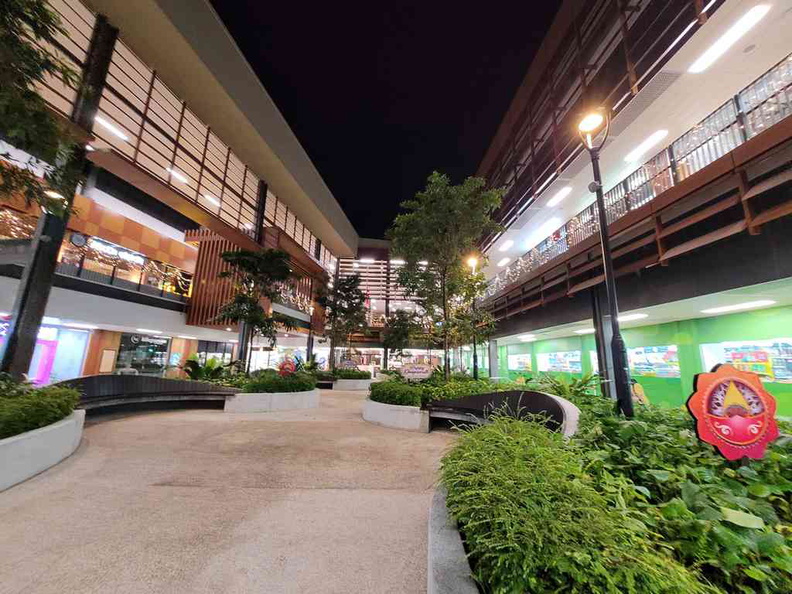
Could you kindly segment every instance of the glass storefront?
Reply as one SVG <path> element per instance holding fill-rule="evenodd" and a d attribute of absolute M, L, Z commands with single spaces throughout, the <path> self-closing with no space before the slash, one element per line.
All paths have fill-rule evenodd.
<path fill-rule="evenodd" d="M 228 342 L 220 342 L 199 340 L 198 345 L 197 356 L 200 363 L 205 365 L 208 360 L 216 359 L 222 363 L 227 364 L 231 363 L 234 349 L 234 343 Z"/>
<path fill-rule="evenodd" d="M 122 334 L 115 367 L 115 374 L 162 376 L 168 365 L 168 355 L 171 338 L 124 333 Z"/>

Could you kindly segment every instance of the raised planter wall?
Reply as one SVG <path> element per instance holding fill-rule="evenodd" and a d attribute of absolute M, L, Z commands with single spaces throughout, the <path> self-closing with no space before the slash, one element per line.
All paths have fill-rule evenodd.
<path fill-rule="evenodd" d="M 333 389 L 336 390 L 359 391 L 369 391 L 373 379 L 338 379 L 334 381 Z"/>
<path fill-rule="evenodd" d="M 363 417 L 366 421 L 391 428 L 429 433 L 429 412 L 418 407 L 386 404 L 373 401 L 368 397 L 364 403 L 363 412 Z"/>
<path fill-rule="evenodd" d="M 309 391 L 274 393 L 240 393 L 227 397 L 224 406 L 224 411 L 236 413 L 266 412 L 287 410 L 317 408 L 319 404 L 319 389 L 314 389 Z"/>
<path fill-rule="evenodd" d="M 58 463 L 72 454 L 78 447 L 81 439 L 85 415 L 85 410 L 74 410 L 68 417 L 50 425 L 0 440 L 0 492 L 38 474 Z"/>
<path fill-rule="evenodd" d="M 430 512 L 428 531 L 428 551 L 427 590 L 428 594 L 478 594 L 479 590 L 471 575 L 471 570 L 456 523 L 449 514 L 446 505 L 446 490 L 441 486 L 436 491 L 433 497 Z"/>

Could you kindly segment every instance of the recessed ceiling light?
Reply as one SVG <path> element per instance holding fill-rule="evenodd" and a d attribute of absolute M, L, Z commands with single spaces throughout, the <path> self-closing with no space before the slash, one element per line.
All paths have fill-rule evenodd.
<path fill-rule="evenodd" d="M 643 141 L 624 158 L 625 162 L 630 163 L 634 163 L 640 159 L 652 148 L 664 139 L 668 134 L 668 130 L 663 129 L 655 132 Z"/>
<path fill-rule="evenodd" d="M 511 260 L 510 258 L 506 257 L 504 258 L 502 258 L 497 264 L 497 266 L 502 267 L 508 264 Z"/>
<path fill-rule="evenodd" d="M 99 124 L 106 129 L 116 136 L 125 141 L 129 141 L 129 137 L 119 128 L 104 118 L 97 115 L 95 118 L 95 122 Z"/>
<path fill-rule="evenodd" d="M 548 201 L 547 206 L 552 208 L 556 206 L 568 196 L 572 191 L 572 186 L 566 186 L 562 188 Z"/>
<path fill-rule="evenodd" d="M 61 319 L 56 317 L 44 316 L 42 319 L 42 323 L 52 325 L 60 325 L 61 323 Z"/>
<path fill-rule="evenodd" d="M 231 339 L 227 342 L 232 343 L 238 343 L 238 340 L 236 339 Z"/>
<path fill-rule="evenodd" d="M 136 332 L 150 334 L 161 334 L 162 332 L 163 331 L 143 328 L 136 328 Z"/>
<path fill-rule="evenodd" d="M 519 340 L 523 342 L 531 342 L 536 340 L 536 339 L 535 335 L 531 334 L 527 334 L 519 337 Z"/>
<path fill-rule="evenodd" d="M 234 330 L 230 327 L 228 327 L 227 326 L 226 331 L 230 332 Z"/>
<path fill-rule="evenodd" d="M 193 340 L 197 340 L 197 337 L 184 335 L 179 335 L 178 338 L 182 339 Z"/>
<path fill-rule="evenodd" d="M 619 322 L 626 322 L 638 320 L 647 318 L 649 314 L 640 313 L 621 315 L 617 318 Z"/>
<path fill-rule="evenodd" d="M 593 328 L 587 328 L 585 329 L 581 329 L 573 331 L 577 334 L 583 335 L 588 334 L 592 334 L 596 332 L 597 331 Z"/>
<path fill-rule="evenodd" d="M 757 300 L 733 305 L 723 306 L 701 310 L 701 313 L 714 314 L 731 312 L 764 307 L 776 304 L 776 302 L 772 300 Z"/>
<path fill-rule="evenodd" d="M 515 241 L 511 240 L 506 240 L 499 248 L 499 252 L 504 252 L 511 248 Z"/>
<path fill-rule="evenodd" d="M 168 171 L 171 175 L 173 177 L 182 183 L 188 183 L 188 178 L 181 172 L 177 170 L 170 167 L 166 167 L 166 171 Z"/>
<path fill-rule="evenodd" d="M 691 73 L 700 73 L 704 71 L 720 58 L 723 54 L 753 27 L 767 14 L 771 7 L 769 4 L 759 4 L 749 10 L 728 30 L 719 38 L 697 59 L 693 63 L 687 70 Z"/>
<path fill-rule="evenodd" d="M 362 263 L 374 263 L 375 261 L 375 259 L 371 258 L 361 258 L 360 261 Z"/>
<path fill-rule="evenodd" d="M 77 329 L 82 329 L 89 330 L 98 329 L 98 326 L 93 325 L 89 324 L 79 323 L 73 323 L 64 323 L 63 326 L 65 327 Z"/>

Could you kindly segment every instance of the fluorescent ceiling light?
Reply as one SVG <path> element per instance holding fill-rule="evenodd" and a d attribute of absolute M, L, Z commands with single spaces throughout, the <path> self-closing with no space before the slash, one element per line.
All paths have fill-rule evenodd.
<path fill-rule="evenodd" d="M 760 21 L 766 15 L 772 6 L 768 4 L 759 4 L 749 10 L 727 31 L 718 39 L 688 68 L 688 72 L 693 73 L 700 73 L 704 71 L 720 58 L 724 53 Z"/>
<path fill-rule="evenodd" d="M 374 263 L 375 261 L 375 259 L 371 258 L 364 258 L 360 259 L 361 264 L 362 263 Z"/>
<path fill-rule="evenodd" d="M 527 334 L 519 337 L 519 340 L 523 342 L 531 342 L 536 340 L 536 339 L 535 335 L 531 334 Z"/>
<path fill-rule="evenodd" d="M 155 334 L 161 334 L 162 332 L 163 331 L 141 328 L 136 328 L 136 331 L 140 333 Z"/>
<path fill-rule="evenodd" d="M 53 190 L 48 190 L 44 192 L 45 195 L 51 198 L 58 199 L 64 199 L 63 195 Z"/>
<path fill-rule="evenodd" d="M 236 339 L 232 339 L 227 342 L 231 343 L 238 343 L 238 340 Z"/>
<path fill-rule="evenodd" d="M 184 335 L 179 335 L 178 338 L 190 340 L 197 340 L 197 337 Z"/>
<path fill-rule="evenodd" d="M 507 240 L 499 247 L 499 251 L 501 252 L 505 252 L 506 251 L 513 246 L 514 242 L 513 240 Z"/>
<path fill-rule="evenodd" d="M 390 263 L 396 265 L 404 265 L 405 263 L 405 261 L 400 259 L 393 259 L 395 260 L 390 260 Z"/>
<path fill-rule="evenodd" d="M 89 330 L 98 329 L 98 326 L 93 325 L 89 324 L 79 323 L 65 323 L 64 326 L 69 328 L 82 329 Z"/>
<path fill-rule="evenodd" d="M 99 124 L 106 129 L 116 136 L 125 141 L 129 141 L 129 137 L 119 128 L 104 118 L 97 115 L 95 118 L 95 122 Z"/>
<path fill-rule="evenodd" d="M 750 309 L 765 307 L 776 304 L 776 302 L 772 300 L 757 300 L 728 306 L 723 306 L 701 310 L 701 313 L 712 314 L 725 313 Z"/>
<path fill-rule="evenodd" d="M 42 319 L 42 323 L 50 325 L 60 325 L 61 323 L 61 319 L 56 317 L 44 316 Z"/>
<path fill-rule="evenodd" d="M 166 169 L 171 175 L 173 177 L 182 183 L 187 184 L 189 180 L 184 174 L 177 170 L 166 166 Z"/>
<path fill-rule="evenodd" d="M 356 269 L 360 268 L 359 267 L 359 264 L 356 262 L 353 263 L 353 268 Z"/>
<path fill-rule="evenodd" d="M 638 320 L 647 318 L 649 314 L 640 313 L 621 315 L 617 318 L 619 322 L 626 322 Z"/>
<path fill-rule="evenodd" d="M 663 129 L 655 132 L 643 141 L 624 158 L 625 162 L 630 163 L 634 163 L 640 159 L 651 149 L 664 139 L 668 134 L 668 130 Z"/>
<path fill-rule="evenodd" d="M 547 206 L 552 208 L 556 206 L 568 196 L 572 191 L 572 186 L 566 186 L 562 188 L 548 201 Z"/>
<path fill-rule="evenodd" d="M 511 260 L 510 258 L 506 257 L 502 259 L 497 263 L 497 266 L 502 267 L 508 264 Z"/>
<path fill-rule="evenodd" d="M 218 207 L 220 207 L 220 201 L 216 198 L 208 194 L 204 194 L 204 198 L 209 202 Z"/>
<path fill-rule="evenodd" d="M 597 331 L 593 328 L 587 328 L 585 329 L 581 329 L 573 331 L 577 334 L 583 335 L 588 334 L 592 334 L 596 332 Z"/>
<path fill-rule="evenodd" d="M 227 331 L 231 332 L 232 331 L 234 330 L 230 327 L 227 327 L 226 330 Z"/>

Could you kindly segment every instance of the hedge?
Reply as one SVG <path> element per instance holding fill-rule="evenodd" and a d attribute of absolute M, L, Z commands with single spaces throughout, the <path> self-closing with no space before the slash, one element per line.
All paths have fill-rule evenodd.
<path fill-rule="evenodd" d="M 370 371 L 365 371 L 354 369 L 336 369 L 334 372 L 335 379 L 363 380 L 370 379 L 372 378 Z"/>
<path fill-rule="evenodd" d="M 285 376 L 281 376 L 271 369 L 271 373 L 264 373 L 246 383 L 243 388 L 243 392 L 250 393 L 262 393 L 295 392 L 308 391 L 314 389 L 317 383 L 317 379 L 314 375 L 303 372 L 299 372 Z"/>
<path fill-rule="evenodd" d="M 388 404 L 410 406 L 421 406 L 423 390 L 419 387 L 404 383 L 392 381 L 386 381 L 371 384 L 370 399 L 377 402 Z"/>
<path fill-rule="evenodd" d="M 75 389 L 52 387 L 37 389 L 30 387 L 17 387 L 10 390 L 4 390 L 0 395 L 0 439 L 9 437 L 46 426 L 61 420 L 71 414 L 79 402 L 80 395 Z M 5 381 L 0 384 L 0 388 L 5 387 Z"/>

